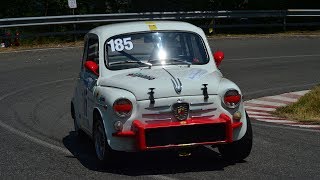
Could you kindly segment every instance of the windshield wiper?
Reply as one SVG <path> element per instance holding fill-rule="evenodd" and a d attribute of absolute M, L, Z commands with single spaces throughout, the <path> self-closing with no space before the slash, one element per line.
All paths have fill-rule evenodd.
<path fill-rule="evenodd" d="M 181 59 L 179 58 L 170 58 L 169 60 L 177 62 L 180 62 L 188 65 L 189 68 L 191 64 L 192 66 L 192 63 Z"/>
<path fill-rule="evenodd" d="M 109 63 L 109 65 L 124 64 L 134 63 L 142 65 L 147 65 L 150 69 L 152 66 L 152 64 L 147 62 L 138 61 L 132 60 L 125 60 L 127 61 L 123 61 L 113 62 Z"/>
<path fill-rule="evenodd" d="M 170 58 L 168 59 L 161 60 L 159 59 L 152 59 L 148 60 L 148 62 L 161 61 L 167 61 L 165 62 L 170 61 L 171 61 L 183 63 L 188 65 L 189 68 L 192 64 L 193 63 L 180 59 L 182 58 Z"/>

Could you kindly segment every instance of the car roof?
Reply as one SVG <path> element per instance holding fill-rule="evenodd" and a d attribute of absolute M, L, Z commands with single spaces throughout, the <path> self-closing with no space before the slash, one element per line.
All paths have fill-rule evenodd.
<path fill-rule="evenodd" d="M 197 34 L 202 34 L 203 32 L 200 28 L 196 26 L 189 23 L 177 21 L 134 21 L 132 22 L 118 23 L 101 26 L 98 27 L 91 30 L 89 33 L 97 34 L 100 38 L 106 39 L 109 37 L 120 34 L 130 33 L 135 32 L 156 31 L 174 30 L 181 31 L 189 31 L 199 33 Z"/>

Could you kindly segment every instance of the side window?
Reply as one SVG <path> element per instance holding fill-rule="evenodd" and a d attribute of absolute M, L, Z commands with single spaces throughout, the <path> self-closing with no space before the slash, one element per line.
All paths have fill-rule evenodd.
<path fill-rule="evenodd" d="M 83 50 L 83 54 L 82 58 L 81 69 L 85 68 L 84 67 L 84 64 L 86 60 L 87 54 L 87 47 L 88 43 L 87 38 L 85 38 Z"/>
<path fill-rule="evenodd" d="M 89 34 L 91 35 L 86 36 L 85 41 L 86 42 L 83 59 L 83 68 L 86 61 L 94 61 L 98 66 L 99 64 L 99 41 L 97 36 L 95 35 Z M 88 70 L 83 69 L 87 72 L 89 73 L 93 73 Z"/>
<path fill-rule="evenodd" d="M 99 63 L 99 43 L 97 38 L 89 38 L 88 41 L 87 52 L 87 56 L 86 60 L 88 60 L 95 61 L 98 65 Z"/>
<path fill-rule="evenodd" d="M 194 63 L 199 64 L 205 63 L 207 61 L 206 57 L 206 53 L 204 48 L 202 48 L 203 46 L 202 47 L 203 42 L 201 42 L 201 40 L 195 36 L 192 36 L 190 40 L 191 40 L 191 44 L 193 52 L 194 59 Z"/>

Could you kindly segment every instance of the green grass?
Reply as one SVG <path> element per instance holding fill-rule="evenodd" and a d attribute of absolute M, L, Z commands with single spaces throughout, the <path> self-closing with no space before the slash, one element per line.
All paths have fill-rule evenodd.
<path fill-rule="evenodd" d="M 294 120 L 301 122 L 307 122 L 316 124 L 320 124 L 320 85 L 317 86 L 313 88 L 313 89 L 298 100 L 297 102 L 284 107 L 278 107 L 274 113 L 274 114 L 278 116 Z"/>

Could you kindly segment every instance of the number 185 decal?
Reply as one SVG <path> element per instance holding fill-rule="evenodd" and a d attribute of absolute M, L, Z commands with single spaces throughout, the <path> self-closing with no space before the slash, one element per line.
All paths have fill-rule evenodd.
<path fill-rule="evenodd" d="M 123 51 L 124 49 L 128 50 L 132 50 L 133 48 L 133 44 L 131 40 L 131 37 L 126 37 L 128 38 L 122 38 L 124 39 L 119 38 L 115 39 L 111 39 L 107 44 L 109 44 L 111 48 L 111 50 L 112 52 L 117 51 Z"/>

